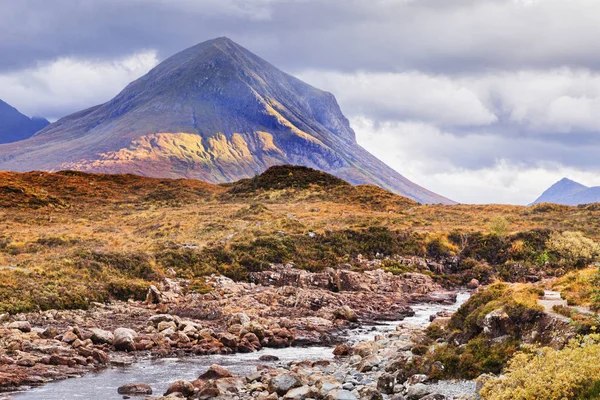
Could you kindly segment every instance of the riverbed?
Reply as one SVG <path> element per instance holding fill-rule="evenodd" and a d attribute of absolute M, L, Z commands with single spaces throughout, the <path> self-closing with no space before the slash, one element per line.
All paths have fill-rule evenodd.
<path fill-rule="evenodd" d="M 256 371 L 256 366 L 268 364 L 286 364 L 292 361 L 313 360 L 333 360 L 332 347 L 291 347 L 282 349 L 264 349 L 258 352 L 243 354 L 206 356 L 183 358 L 143 359 L 129 365 L 112 367 L 97 373 L 91 373 L 81 377 L 50 383 L 44 386 L 11 395 L 15 400 L 64 400 L 75 399 L 98 400 L 113 400 L 123 399 L 122 395 L 117 394 L 117 388 L 125 384 L 142 382 L 151 385 L 155 395 L 163 394 L 171 382 L 181 379 L 194 380 L 213 364 L 218 364 L 227 368 L 236 375 L 248 375 Z M 386 322 L 380 325 L 368 325 L 348 332 L 347 340 L 350 344 L 371 340 L 376 336 L 395 330 L 397 325 L 417 329 L 423 329 L 429 324 L 430 316 L 442 311 L 455 312 L 469 297 L 469 293 L 463 292 L 458 294 L 456 303 L 451 305 L 429 304 L 420 304 L 410 305 L 416 314 L 401 321 Z M 278 357 L 279 361 L 267 363 L 258 359 L 264 355 L 273 355 Z M 449 391 L 455 388 L 453 383 L 443 383 Z M 0 394 L 0 400 L 4 399 Z"/>

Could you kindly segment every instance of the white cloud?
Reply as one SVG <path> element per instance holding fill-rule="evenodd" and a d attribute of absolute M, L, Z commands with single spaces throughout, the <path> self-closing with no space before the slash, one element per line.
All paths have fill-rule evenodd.
<path fill-rule="evenodd" d="M 57 119 L 64 116 L 66 111 L 73 112 L 108 101 L 122 90 L 127 84 L 143 75 L 158 63 L 155 51 L 146 51 L 120 59 L 107 61 L 64 58 L 28 69 L 4 74 L 0 74 L 0 98 L 17 108 L 22 112 L 31 116 L 41 116 L 53 119 Z"/>

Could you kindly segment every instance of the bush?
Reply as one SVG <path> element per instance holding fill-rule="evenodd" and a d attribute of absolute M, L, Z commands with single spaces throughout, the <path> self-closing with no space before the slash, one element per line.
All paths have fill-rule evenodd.
<path fill-rule="evenodd" d="M 550 348 L 531 347 L 522 352 L 516 354 L 509 362 L 501 378 L 487 378 L 484 382 L 480 393 L 483 399 L 490 400 L 568 399 L 590 399 L 597 390 L 598 381 L 600 381 L 600 335 L 594 334 L 571 342 L 563 350 L 557 350 Z"/>
<path fill-rule="evenodd" d="M 563 263 L 572 263 L 574 267 L 581 268 L 591 263 L 600 257 L 600 245 L 592 240 L 585 237 L 582 233 L 566 231 L 561 233 L 557 232 L 552 233 L 546 244 L 547 248 L 555 254 L 559 258 L 559 262 Z"/>

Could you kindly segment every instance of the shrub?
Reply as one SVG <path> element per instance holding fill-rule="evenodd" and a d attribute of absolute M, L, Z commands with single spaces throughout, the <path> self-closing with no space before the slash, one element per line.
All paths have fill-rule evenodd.
<path fill-rule="evenodd" d="M 600 245 L 592 240 L 585 237 L 582 233 L 566 231 L 561 233 L 557 232 L 552 233 L 546 244 L 547 248 L 559 257 L 560 262 L 565 263 L 573 263 L 573 267 L 583 267 L 596 260 L 600 257 Z"/>
<path fill-rule="evenodd" d="M 505 217 L 501 216 L 496 216 L 498 217 L 494 217 L 490 223 L 489 228 L 490 232 L 498 236 L 499 237 L 503 238 L 507 235 L 509 226 L 509 222 Z"/>
<path fill-rule="evenodd" d="M 549 348 L 528 347 L 525 351 L 516 354 L 509 362 L 501 378 L 487 378 L 484 382 L 480 393 L 483 399 L 490 400 L 566 399 L 590 399 L 596 390 L 598 381 L 600 381 L 600 336 L 595 334 L 570 342 L 562 351 Z"/>

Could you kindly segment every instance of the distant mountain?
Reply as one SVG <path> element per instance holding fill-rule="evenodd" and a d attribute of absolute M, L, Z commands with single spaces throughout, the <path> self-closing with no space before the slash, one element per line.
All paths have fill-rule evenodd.
<path fill-rule="evenodd" d="M 105 173 L 131 173 L 150 177 L 195 178 L 214 183 L 229 182 L 251 177 L 274 165 L 288 164 L 305 166 L 325 171 L 354 184 L 373 184 L 423 203 L 454 203 L 417 185 L 397 173 L 357 144 L 354 133 L 333 95 L 315 88 L 285 73 L 227 38 L 219 38 L 199 44 L 169 58 L 141 78 L 131 83 L 118 95 L 108 102 L 68 116 L 52 124 L 28 140 L 14 144 L 0 146 L 0 168 L 17 171 L 69 169 Z"/>
<path fill-rule="evenodd" d="M 15 108 L 0 99 L 0 144 L 10 143 L 19 141 L 30 138 L 32 136 L 37 132 L 50 124 L 50 122 L 45 119 L 36 117 L 30 118 L 22 114 Z"/>
<path fill-rule="evenodd" d="M 600 202 L 600 187 L 588 187 L 567 178 L 563 178 L 548 189 L 536 200 L 531 204 L 545 203 L 543 202 L 569 205 L 576 205 Z"/>

